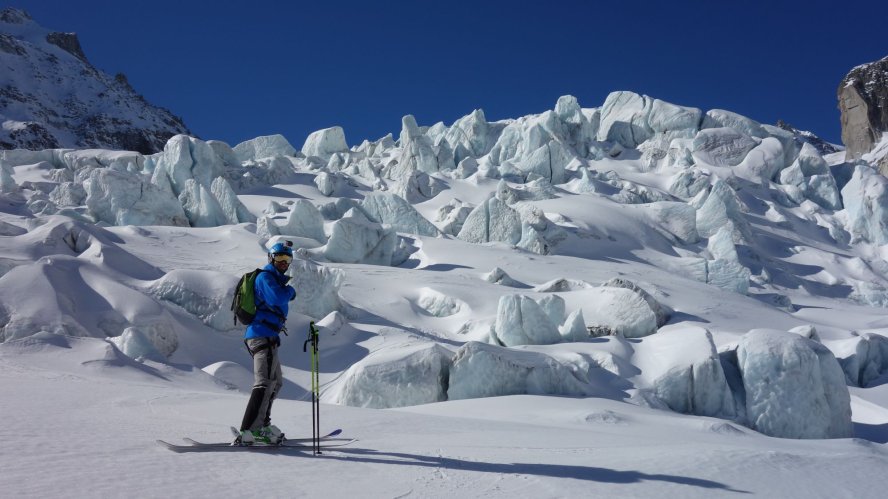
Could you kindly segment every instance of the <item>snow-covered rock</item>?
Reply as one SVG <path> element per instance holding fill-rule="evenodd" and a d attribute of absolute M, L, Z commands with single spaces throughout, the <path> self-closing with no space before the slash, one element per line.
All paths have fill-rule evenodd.
<path fill-rule="evenodd" d="M 640 287 L 635 283 L 626 279 L 616 277 L 602 283 L 601 287 L 608 287 L 628 289 L 640 296 L 655 314 L 657 328 L 661 327 L 667 323 L 673 312 L 668 306 L 662 304 L 658 301 L 649 293 Z"/>
<path fill-rule="evenodd" d="M 620 91 L 610 93 L 606 99 L 601 109 L 600 126 L 597 135 L 598 141 L 610 141 L 618 143 L 625 147 L 633 148 L 647 140 L 653 135 L 653 130 L 648 122 L 653 104 L 653 99 L 632 92 Z"/>
<path fill-rule="evenodd" d="M 438 317 L 447 317 L 458 313 L 467 308 L 466 304 L 460 300 L 427 287 L 424 287 L 419 290 L 419 296 L 416 302 L 418 306 L 433 316 Z"/>
<path fill-rule="evenodd" d="M 434 237 L 440 234 L 437 228 L 420 214 L 411 204 L 396 194 L 392 193 L 369 193 L 361 203 L 361 208 L 370 220 L 388 225 L 396 231 L 424 236 Z"/>
<path fill-rule="evenodd" d="M 324 161 L 328 161 L 333 154 L 348 152 L 349 149 L 347 145 L 344 131 L 340 126 L 335 126 L 330 128 L 319 130 L 312 133 L 308 136 L 301 150 L 302 154 L 308 157 L 314 156 L 320 158 Z"/>
<path fill-rule="evenodd" d="M 696 224 L 697 210 L 685 203 L 664 201 L 642 205 L 646 208 L 645 212 L 651 222 L 652 226 L 658 229 L 668 237 L 682 244 L 693 244 L 699 240 Z"/>
<path fill-rule="evenodd" d="M 559 332 L 565 342 L 579 342 L 588 340 L 590 335 L 586 326 L 585 320 L 581 309 L 577 309 L 572 312 L 565 320 L 563 324 L 559 326 Z"/>
<path fill-rule="evenodd" d="M 192 227 L 213 227 L 225 224 L 229 222 L 228 215 L 213 195 L 210 189 L 206 186 L 197 182 L 193 179 L 188 179 L 179 195 L 179 200 Z"/>
<path fill-rule="evenodd" d="M 487 154 L 493 146 L 496 139 L 497 127 L 493 127 L 487 122 L 483 110 L 477 109 L 470 114 L 459 119 L 447 130 L 445 137 L 452 149 L 455 162 L 460 163 L 468 157 L 477 158 Z"/>
<path fill-rule="evenodd" d="M 161 278 L 152 282 L 143 288 L 146 294 L 155 298 L 175 304 L 191 314 L 196 316 L 205 324 L 218 330 L 225 331 L 234 328 L 233 314 L 229 307 L 233 297 L 233 291 L 239 277 L 213 271 L 191 270 L 180 269 L 171 271 Z"/>
<path fill-rule="evenodd" d="M 112 225 L 158 225 L 189 226 L 189 221 L 181 204 L 171 191 L 157 186 L 152 183 L 143 182 L 139 176 L 107 169 L 96 169 L 91 172 L 88 180 L 83 183 L 87 196 L 85 202 L 89 213 L 96 219 Z"/>
<path fill-rule="evenodd" d="M 766 137 L 761 142 L 748 152 L 745 157 L 734 169 L 738 176 L 766 186 L 785 165 L 784 152 L 780 141 L 772 137 Z"/>
<path fill-rule="evenodd" d="M 465 221 L 473 208 L 469 205 L 457 199 L 452 199 L 451 201 L 439 208 L 436 214 L 436 221 L 441 223 L 441 231 L 445 234 L 456 236 L 462 228 Z"/>
<path fill-rule="evenodd" d="M 0 194 L 10 194 L 18 191 L 18 186 L 15 180 L 12 176 L 11 168 L 0 162 Z"/>
<path fill-rule="evenodd" d="M 541 345 L 557 343 L 561 341 L 561 336 L 558 331 L 557 325 L 552 322 L 544 309 L 530 297 L 522 295 L 506 295 L 501 297 L 498 304 L 496 321 L 493 332 L 497 342 L 506 346 L 527 345 Z"/>
<path fill-rule="evenodd" d="M 676 138 L 692 138 L 699 129 L 701 124 L 702 116 L 702 111 L 696 108 L 679 106 L 655 98 L 651 106 L 651 110 L 648 120 L 649 125 L 654 132 L 660 134 L 664 134 L 669 141 Z"/>
<path fill-rule="evenodd" d="M 522 224 L 520 214 L 505 203 L 494 197 L 477 206 L 467 217 L 457 237 L 462 240 L 474 243 L 482 243 L 496 241 L 511 244 L 516 244 L 521 240 L 522 232 Z"/>
<path fill-rule="evenodd" d="M 694 197 L 709 187 L 710 183 L 710 176 L 699 169 L 695 168 L 690 168 L 681 171 L 672 177 L 668 188 L 669 192 L 678 197 L 685 199 L 689 199 Z"/>
<path fill-rule="evenodd" d="M 324 266 L 301 258 L 295 258 L 287 274 L 293 277 L 290 283 L 296 291 L 297 299 L 290 303 L 290 310 L 299 313 L 316 318 L 323 318 L 333 312 L 347 312 L 347 305 L 340 299 L 339 290 L 345 277 L 341 270 Z"/>
<path fill-rule="evenodd" d="M 130 327 L 125 329 L 120 336 L 109 338 L 109 341 L 115 345 L 119 350 L 129 357 L 136 360 L 149 360 L 157 362 L 165 362 L 166 358 L 161 354 L 146 336 L 137 327 Z"/>
<path fill-rule="evenodd" d="M 705 128 L 695 135 L 692 145 L 692 153 L 695 161 L 715 166 L 732 167 L 740 164 L 751 150 L 756 147 L 757 142 L 744 133 L 732 128 Z"/>
<path fill-rule="evenodd" d="M 273 134 L 275 135 L 262 136 L 239 143 L 233 149 L 236 158 L 241 162 L 243 162 L 276 156 L 293 156 L 296 152 L 295 148 L 280 134 Z M 218 146 L 212 147 L 218 151 Z"/>
<path fill-rule="evenodd" d="M 852 242 L 863 240 L 876 244 L 883 244 L 888 243 L 888 180 L 869 166 L 857 163 L 851 178 L 841 191 L 842 200 L 847 216 L 847 230 L 852 234 Z"/>
<path fill-rule="evenodd" d="M 320 192 L 325 196 L 333 196 L 342 186 L 345 183 L 341 177 L 335 173 L 321 172 L 314 178 L 314 182 Z"/>
<path fill-rule="evenodd" d="M 278 228 L 281 235 L 310 238 L 321 243 L 326 242 L 326 237 L 324 231 L 324 220 L 319 210 L 310 201 L 303 199 L 297 199 L 293 203 L 287 216 L 286 222 Z"/>
<path fill-rule="evenodd" d="M 607 286 L 589 289 L 582 307 L 587 325 L 604 328 L 613 333 L 628 338 L 637 338 L 651 335 L 657 331 L 657 315 L 641 294 L 627 288 Z"/>
<path fill-rule="evenodd" d="M 523 284 L 510 277 L 505 271 L 498 267 L 496 267 L 490 272 L 483 275 L 483 279 L 488 282 L 509 287 L 523 287 Z"/>
<path fill-rule="evenodd" d="M 421 132 L 413 116 L 408 114 L 402 118 L 402 128 L 400 140 L 402 150 L 398 160 L 398 169 L 392 171 L 390 178 L 394 180 L 401 180 L 404 176 L 417 171 L 427 173 L 433 173 L 439 171 L 438 154 L 435 150 L 431 139 Z"/>
<path fill-rule="evenodd" d="M 888 338 L 872 333 L 866 333 L 845 340 L 833 341 L 829 343 L 830 350 L 835 353 L 848 381 L 855 386 L 866 387 L 886 373 L 888 369 Z"/>
<path fill-rule="evenodd" d="M 430 176 L 423 172 L 416 171 L 404 177 L 399 178 L 391 191 L 412 204 L 419 203 L 434 198 L 447 187 L 439 180 Z"/>
<path fill-rule="evenodd" d="M 706 112 L 701 125 L 701 129 L 730 128 L 750 137 L 763 138 L 769 136 L 760 123 L 751 119 L 733 112 L 719 109 L 713 109 Z"/>
<path fill-rule="evenodd" d="M 537 301 L 540 307 L 546 314 L 552 324 L 557 328 L 565 321 L 566 305 L 564 300 L 561 296 L 554 294 L 548 294 Z"/>
<path fill-rule="evenodd" d="M 655 335 L 634 345 L 635 353 L 632 361 L 641 371 L 640 376 L 656 395 L 662 401 L 671 409 L 678 412 L 731 419 L 736 415 L 733 397 L 722 367 L 711 333 L 704 328 L 692 327 Z"/>
<path fill-rule="evenodd" d="M 228 224 L 249 223 L 255 223 L 257 218 L 242 204 L 226 179 L 222 177 L 218 177 L 212 181 L 211 192 L 213 196 L 217 201 L 222 209 Z"/>
<path fill-rule="evenodd" d="M 737 350 L 737 358 L 745 392 L 747 418 L 751 427 L 767 435 L 784 438 L 846 438 L 852 436 L 850 396 L 845 383 L 845 375 L 833 354 L 824 346 L 795 334 L 769 330 L 753 330 L 742 337 Z"/>
<path fill-rule="evenodd" d="M 737 231 L 737 238 L 749 238 L 749 227 L 743 215 L 745 208 L 734 190 L 724 181 L 717 179 L 702 204 L 697 210 L 696 219 L 697 231 L 701 237 L 709 237 L 730 222 Z"/>
<path fill-rule="evenodd" d="M 724 290 L 744 294 L 748 291 L 751 273 L 749 269 L 745 267 L 740 263 L 733 237 L 734 230 L 730 221 L 709 238 L 707 249 L 714 259 L 707 261 L 707 271 L 706 282 Z"/>
<path fill-rule="evenodd" d="M 178 196 L 186 187 L 186 181 L 192 179 L 201 185 L 209 189 L 214 179 L 224 174 L 224 163 L 215 152 L 213 148 L 204 141 L 184 135 L 176 135 L 169 140 L 165 146 L 163 152 L 157 159 L 154 172 L 164 172 L 167 176 L 174 195 Z"/>
<path fill-rule="evenodd" d="M 330 261 L 342 263 L 360 263 L 380 265 L 390 265 L 397 240 L 397 236 L 394 231 L 369 220 L 364 214 L 355 209 L 351 209 L 341 218 L 332 225 L 331 233 L 323 252 L 324 256 Z"/>
<path fill-rule="evenodd" d="M 468 342 L 457 352 L 450 370 L 449 387 L 447 391 L 448 399 L 453 400 L 523 394 L 541 394 L 575 396 L 585 396 L 589 389 L 575 377 L 569 368 L 547 355 L 537 352 L 507 348 L 476 342 Z"/>
<path fill-rule="evenodd" d="M 344 381 L 339 389 L 334 401 L 344 405 L 382 409 L 432 403 L 447 400 L 446 390 L 453 353 L 443 346 L 433 343 L 424 343 L 399 348 L 387 352 L 368 356 L 347 370 L 344 375 Z"/>

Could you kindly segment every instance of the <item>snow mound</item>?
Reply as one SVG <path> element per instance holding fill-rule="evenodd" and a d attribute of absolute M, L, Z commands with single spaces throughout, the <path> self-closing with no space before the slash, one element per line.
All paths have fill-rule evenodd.
<path fill-rule="evenodd" d="M 239 364 L 228 361 L 222 361 L 207 366 L 202 369 L 206 373 L 243 392 L 250 392 L 254 381 L 254 376 L 252 372 Z"/>
<path fill-rule="evenodd" d="M 462 301 L 425 286 L 419 290 L 419 297 L 416 304 L 431 315 L 437 317 L 447 317 L 468 309 L 468 306 Z"/>
<path fill-rule="evenodd" d="M 498 267 L 494 267 L 492 271 L 483 275 L 482 277 L 485 281 L 496 284 L 509 287 L 525 287 L 524 284 L 511 278 L 505 271 Z"/>
<path fill-rule="evenodd" d="M 609 280 L 602 284 L 603 287 L 609 287 L 629 289 L 641 297 L 654 313 L 656 318 L 656 324 L 659 328 L 667 323 L 673 311 L 670 308 L 660 303 L 649 293 L 633 282 L 622 278 L 617 277 Z"/>
<path fill-rule="evenodd" d="M 29 231 L 21 227 L 0 220 L 0 236 L 17 236 L 25 234 Z"/>
<path fill-rule="evenodd" d="M 833 354 L 824 346 L 795 334 L 771 330 L 753 330 L 742 337 L 737 350 L 737 361 L 742 376 L 746 402 L 746 414 L 751 428 L 768 435 L 785 438 L 846 438 L 852 436 L 850 397 L 845 381 L 845 375 Z"/>
<path fill-rule="evenodd" d="M 533 291 L 542 293 L 575 291 L 593 288 L 593 284 L 580 280 L 563 278 L 559 278 L 544 283 L 534 287 Z"/>
<path fill-rule="evenodd" d="M 693 244 L 699 241 L 696 218 L 697 211 L 691 206 L 685 203 L 662 201 L 644 205 L 646 215 L 650 221 L 650 225 L 657 229 L 671 241 L 681 244 Z"/>
<path fill-rule="evenodd" d="M 348 369 L 336 389 L 325 397 L 339 404 L 360 407 L 380 408 L 402 407 L 443 401 L 447 399 L 447 389 L 450 369 L 453 353 L 442 345 L 431 343 L 425 343 L 417 345 L 409 345 L 391 349 L 367 357 Z"/>
<path fill-rule="evenodd" d="M 220 272 L 182 269 L 171 271 L 163 277 L 151 283 L 144 288 L 147 294 L 156 298 L 176 304 L 188 312 L 196 316 L 205 324 L 215 329 L 223 331 L 232 329 L 234 324 L 230 307 L 238 277 Z"/>
<path fill-rule="evenodd" d="M 594 327 L 601 328 L 613 334 L 622 336 L 626 338 L 637 338 L 647 336 L 657 332 L 657 315 L 642 295 L 632 289 L 620 287 L 603 286 L 586 291 L 582 308 L 587 324 Z"/>
<path fill-rule="evenodd" d="M 166 360 L 162 354 L 158 351 L 145 334 L 140 331 L 139 328 L 130 327 L 125 329 L 120 336 L 109 339 L 119 350 L 129 357 L 135 360 L 151 360 L 157 362 L 165 362 Z"/>
<path fill-rule="evenodd" d="M 31 264 L 17 266 L 0 278 L 0 298 L 7 317 L 0 331 L 0 341 L 27 337 L 43 331 L 75 336 L 87 336 L 100 338 L 120 336 L 127 328 L 137 327 L 163 356 L 168 356 L 176 350 L 179 343 L 174 321 L 168 312 L 155 300 L 123 284 L 114 276 L 102 270 L 100 266 L 76 257 L 61 255 L 54 255 L 42 258 Z M 56 297 L 49 301 L 33 300 L 34 296 Z"/>

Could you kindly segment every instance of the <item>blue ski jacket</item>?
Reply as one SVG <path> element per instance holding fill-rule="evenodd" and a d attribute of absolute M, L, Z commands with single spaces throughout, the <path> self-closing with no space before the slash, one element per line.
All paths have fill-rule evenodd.
<path fill-rule="evenodd" d="M 264 272 L 259 273 L 255 280 L 254 289 L 257 311 L 254 321 L 246 328 L 245 339 L 264 337 L 277 337 L 285 324 L 288 313 L 288 303 L 294 299 L 296 295 L 295 288 L 286 284 L 290 278 L 280 272 L 270 263 L 263 267 Z"/>

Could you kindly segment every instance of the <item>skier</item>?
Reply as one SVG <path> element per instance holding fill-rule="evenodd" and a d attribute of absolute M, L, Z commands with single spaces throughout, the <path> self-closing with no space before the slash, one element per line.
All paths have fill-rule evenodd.
<path fill-rule="evenodd" d="M 285 274 L 293 259 L 292 243 L 274 243 L 268 254 L 268 263 L 256 277 L 254 286 L 255 300 L 257 308 L 255 318 L 245 331 L 245 343 L 253 360 L 254 383 L 249 401 L 247 405 L 236 443 L 243 445 L 257 443 L 277 444 L 285 437 L 280 429 L 271 423 L 271 410 L 272 404 L 282 385 L 282 374 L 278 351 L 280 344 L 280 331 L 286 333 L 285 324 L 288 312 L 288 302 L 294 300 L 296 295 L 295 289 L 286 283 L 290 280 Z"/>

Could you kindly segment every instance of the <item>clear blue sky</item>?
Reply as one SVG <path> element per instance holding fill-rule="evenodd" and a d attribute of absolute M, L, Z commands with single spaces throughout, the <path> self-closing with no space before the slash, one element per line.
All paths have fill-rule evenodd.
<path fill-rule="evenodd" d="M 195 135 L 234 144 L 261 135 L 281 133 L 298 149 L 311 131 L 336 125 L 343 126 L 350 145 L 399 131 L 401 116 L 412 113 L 421 125 L 452 121 L 481 107 L 490 121 L 551 110 L 560 95 L 574 94 L 584 108 L 600 106 L 610 91 L 630 90 L 681 105 L 727 109 L 773 125 L 779 118 L 835 142 L 841 141 L 836 91 L 839 81 L 853 66 L 888 56 L 888 5 L 883 1 L 619 1 L 390 1 L 344 2 L 332 0 L 294 1 L 127 1 L 23 0 L 4 4 L 25 9 L 41 26 L 60 31 L 76 32 L 91 63 L 108 73 L 124 72 L 135 89 L 152 102 L 180 115 Z"/>

